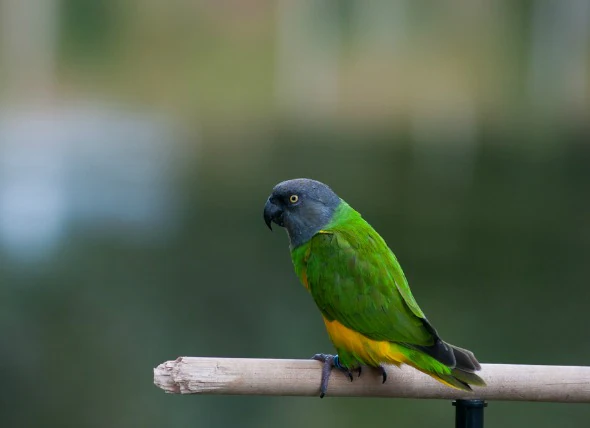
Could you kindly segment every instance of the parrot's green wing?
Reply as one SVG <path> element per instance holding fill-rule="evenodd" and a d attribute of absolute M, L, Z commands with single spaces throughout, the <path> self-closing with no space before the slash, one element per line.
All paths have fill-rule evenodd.
<path fill-rule="evenodd" d="M 383 241 L 383 243 L 386 247 L 386 249 L 389 253 L 389 261 L 392 266 L 391 275 L 393 276 L 397 289 L 401 294 L 405 302 L 411 310 L 414 315 L 420 318 L 426 318 L 415 300 L 410 290 L 409 285 L 400 264 L 394 254 L 389 249 Z"/>
<path fill-rule="evenodd" d="M 328 320 L 336 320 L 345 326 L 374 340 L 398 342 L 421 346 L 429 346 L 434 344 L 437 338 L 434 330 L 427 321 L 412 295 L 400 265 L 384 241 L 371 226 L 352 210 L 358 217 L 327 228 L 314 236 L 309 243 L 306 260 L 306 273 L 309 289 L 318 307 Z"/>

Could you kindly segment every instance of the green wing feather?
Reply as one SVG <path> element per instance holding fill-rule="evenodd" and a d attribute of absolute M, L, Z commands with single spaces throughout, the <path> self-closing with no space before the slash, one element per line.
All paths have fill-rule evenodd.
<path fill-rule="evenodd" d="M 428 346 L 433 345 L 436 337 L 411 293 L 407 281 L 399 263 L 385 242 L 378 234 L 360 215 L 344 202 L 342 202 L 329 225 L 313 237 L 299 255 L 294 250 L 294 261 L 305 252 L 306 259 L 306 274 L 310 292 L 323 315 L 330 320 L 335 319 L 347 327 L 372 339 L 406 343 L 411 345 Z"/>

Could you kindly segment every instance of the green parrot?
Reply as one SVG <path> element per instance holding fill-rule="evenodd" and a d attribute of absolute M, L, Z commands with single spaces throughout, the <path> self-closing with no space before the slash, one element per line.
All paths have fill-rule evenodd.
<path fill-rule="evenodd" d="M 338 355 L 317 354 L 312 358 L 323 362 L 320 397 L 325 396 L 331 371 L 335 367 L 345 372 L 352 382 L 352 371 L 358 371 L 359 376 L 363 365 L 379 369 L 385 383 L 387 374 L 382 364 L 409 365 L 450 387 L 470 391 L 470 385 L 485 386 L 485 382 L 475 372 L 482 368 L 472 352 L 444 342 L 427 319 L 412 295 L 406 278 L 398 261 L 383 239 L 360 215 L 326 185 L 314 180 L 302 178 L 285 181 L 275 186 L 264 207 L 264 220 L 272 231 L 272 222 L 286 229 L 290 242 L 291 257 L 297 276 L 313 298 L 321 313 L 329 336 Z"/>

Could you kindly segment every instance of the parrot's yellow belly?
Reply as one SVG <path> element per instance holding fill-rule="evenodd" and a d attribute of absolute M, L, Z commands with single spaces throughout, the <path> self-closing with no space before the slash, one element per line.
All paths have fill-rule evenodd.
<path fill-rule="evenodd" d="M 397 344 L 385 341 L 378 341 L 370 339 L 360 333 L 346 327 L 336 320 L 330 321 L 324 318 L 325 325 L 332 342 L 337 349 L 343 349 L 352 354 L 359 360 L 367 365 L 378 366 L 383 363 L 398 365 L 407 361 L 407 357 L 400 351 Z"/>

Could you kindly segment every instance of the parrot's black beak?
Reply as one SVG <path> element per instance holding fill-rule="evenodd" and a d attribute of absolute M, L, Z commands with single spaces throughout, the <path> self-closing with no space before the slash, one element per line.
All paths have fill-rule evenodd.
<path fill-rule="evenodd" d="M 269 198 L 266 203 L 264 209 L 264 219 L 266 224 L 272 232 L 272 228 L 271 224 L 273 221 L 280 226 L 283 226 L 283 223 L 282 219 L 283 213 L 282 209 L 273 203 Z"/>

